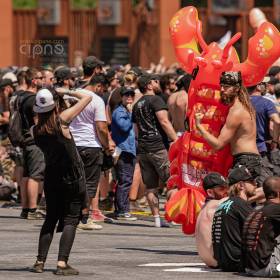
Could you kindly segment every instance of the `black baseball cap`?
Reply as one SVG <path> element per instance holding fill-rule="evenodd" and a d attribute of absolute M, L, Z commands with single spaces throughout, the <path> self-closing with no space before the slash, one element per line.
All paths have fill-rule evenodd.
<path fill-rule="evenodd" d="M 140 76 L 138 80 L 138 84 L 140 88 L 145 88 L 150 81 L 153 80 L 158 80 L 161 78 L 158 75 L 145 73 L 141 76 Z"/>
<path fill-rule="evenodd" d="M 89 68 L 93 69 L 97 67 L 98 66 L 103 66 L 104 64 L 105 63 L 97 58 L 98 57 L 93 56 L 89 56 L 85 58 L 83 62 L 83 68 Z"/>
<path fill-rule="evenodd" d="M 141 68 L 137 66 L 133 66 L 127 73 L 133 72 L 132 73 L 139 77 L 140 76 L 144 73 L 143 72 L 142 68 Z"/>
<path fill-rule="evenodd" d="M 0 89 L 1 89 L 7 86 L 13 86 L 13 81 L 9 79 L 2 79 L 0 82 Z"/>
<path fill-rule="evenodd" d="M 122 96 L 126 95 L 128 93 L 133 93 L 135 96 L 135 93 L 134 88 L 130 87 L 121 87 L 120 94 Z"/>
<path fill-rule="evenodd" d="M 240 166 L 233 169 L 229 172 L 228 179 L 229 186 L 230 186 L 239 182 L 244 181 L 254 181 L 256 177 L 252 175 L 248 169 L 247 170 L 246 166 Z"/>
<path fill-rule="evenodd" d="M 109 68 L 111 69 L 108 69 L 106 75 L 105 75 L 108 82 L 111 82 L 114 78 L 116 74 L 116 70 L 112 69 L 114 68 Z"/>
<path fill-rule="evenodd" d="M 63 81 L 69 79 L 70 79 L 74 76 L 69 67 L 61 67 L 57 69 L 54 74 L 55 78 L 59 81 Z"/>
<path fill-rule="evenodd" d="M 92 77 L 89 82 L 89 85 L 93 85 L 97 84 L 101 83 L 99 84 L 106 85 L 107 83 L 107 82 L 106 78 L 104 74 L 100 74 L 96 75 L 92 76 Z"/>
<path fill-rule="evenodd" d="M 279 81 L 277 78 L 271 76 L 269 79 L 270 80 L 266 83 L 273 85 L 275 85 L 280 82 Z"/>
<path fill-rule="evenodd" d="M 203 186 L 204 190 L 212 189 L 219 186 L 223 186 L 228 185 L 227 181 L 226 180 L 220 173 L 216 172 L 211 172 L 204 177 L 203 182 Z"/>
<path fill-rule="evenodd" d="M 273 76 L 277 75 L 280 71 L 280 66 L 272 66 L 269 70 L 269 76 Z"/>

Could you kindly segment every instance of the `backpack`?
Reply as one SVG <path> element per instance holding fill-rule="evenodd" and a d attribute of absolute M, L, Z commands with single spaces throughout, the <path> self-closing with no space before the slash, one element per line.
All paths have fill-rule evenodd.
<path fill-rule="evenodd" d="M 8 137 L 11 143 L 14 147 L 22 147 L 25 138 L 22 126 L 22 116 L 20 112 L 20 109 L 23 103 L 29 97 L 25 97 L 20 94 L 15 98 L 14 103 L 14 110 L 10 118 L 9 123 Z"/>

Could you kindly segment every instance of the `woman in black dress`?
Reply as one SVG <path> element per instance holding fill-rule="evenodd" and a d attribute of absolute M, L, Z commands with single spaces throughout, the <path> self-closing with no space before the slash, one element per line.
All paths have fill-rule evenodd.
<path fill-rule="evenodd" d="M 55 228 L 58 222 L 57 232 L 62 232 L 60 240 L 57 268 L 54 273 L 58 275 L 76 275 L 80 272 L 68 265 L 68 259 L 74 240 L 76 231 L 76 227 L 80 219 L 81 210 L 85 201 L 86 193 L 85 179 L 84 174 L 83 165 L 78 153 L 69 128 L 69 123 L 91 102 L 91 97 L 83 93 L 58 88 L 54 94 L 49 89 L 43 89 L 38 92 L 36 96 L 36 103 L 33 110 L 38 114 L 38 124 L 31 129 L 36 145 L 38 145 L 44 154 L 46 165 L 44 183 L 44 190 L 46 198 L 46 218 L 40 233 L 38 253 L 37 260 L 30 271 L 40 273 L 44 271 L 44 266 Z M 67 108 L 62 98 L 64 94 L 70 95 L 79 100 L 74 106 Z"/>

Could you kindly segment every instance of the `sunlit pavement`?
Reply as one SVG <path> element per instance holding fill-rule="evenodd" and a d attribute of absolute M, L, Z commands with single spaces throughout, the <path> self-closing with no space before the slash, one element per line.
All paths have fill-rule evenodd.
<path fill-rule="evenodd" d="M 162 279 L 244 279 L 244 277 L 230 273 L 223 273 L 207 269 L 201 262 L 197 254 L 193 237 L 188 237 L 182 234 L 180 226 L 167 229 L 155 228 L 149 217 L 139 216 L 139 220 L 135 222 L 117 222 L 113 224 L 103 224 L 103 230 L 95 231 L 78 231 L 70 258 L 69 263 L 80 271 L 80 275 L 74 279 L 140 279 L 147 279 L 151 280 Z M 46 271 L 40 275 L 29 272 L 28 268 L 34 263 L 37 252 L 37 242 L 42 221 L 31 221 L 19 219 L 20 209 L 0 208 L 0 279 L 6 280 L 15 279 L 53 279 L 57 277 L 52 273 L 55 268 L 58 248 L 58 242 L 60 234 L 56 234 L 51 247 L 46 265 Z"/>

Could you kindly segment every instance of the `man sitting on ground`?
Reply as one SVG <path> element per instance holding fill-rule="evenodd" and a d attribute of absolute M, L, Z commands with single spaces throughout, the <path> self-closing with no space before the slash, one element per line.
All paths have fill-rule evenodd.
<path fill-rule="evenodd" d="M 229 173 L 228 180 L 230 188 L 229 194 L 229 198 L 218 206 L 213 218 L 212 235 L 213 248 L 214 252 L 214 257 L 217 261 L 219 267 L 224 271 L 240 271 L 242 266 L 241 263 L 241 236 L 244 223 L 246 218 L 254 210 L 248 202 L 249 198 L 255 195 L 256 185 L 255 177 L 252 176 L 248 169 L 244 166 L 241 166 L 234 169 Z"/>
<path fill-rule="evenodd" d="M 221 174 L 215 172 L 211 172 L 205 177 L 203 181 L 203 187 L 207 195 L 206 202 L 204 206 L 200 212 L 197 220 L 195 234 L 197 250 L 200 257 L 207 266 L 212 267 L 217 267 L 217 262 L 214 258 L 213 248 L 211 235 L 212 225 L 214 214 L 217 208 L 221 203 L 227 199 L 228 193 L 228 187 L 227 183 L 225 179 Z"/>
<path fill-rule="evenodd" d="M 280 177 L 269 177 L 264 181 L 263 188 L 265 194 L 266 200 L 264 207 L 254 210 L 248 217 L 245 222 L 244 226 L 242 239 L 243 243 L 243 259 L 242 263 L 244 264 L 246 273 L 250 276 L 259 277 L 280 277 L 280 198 Z"/>

